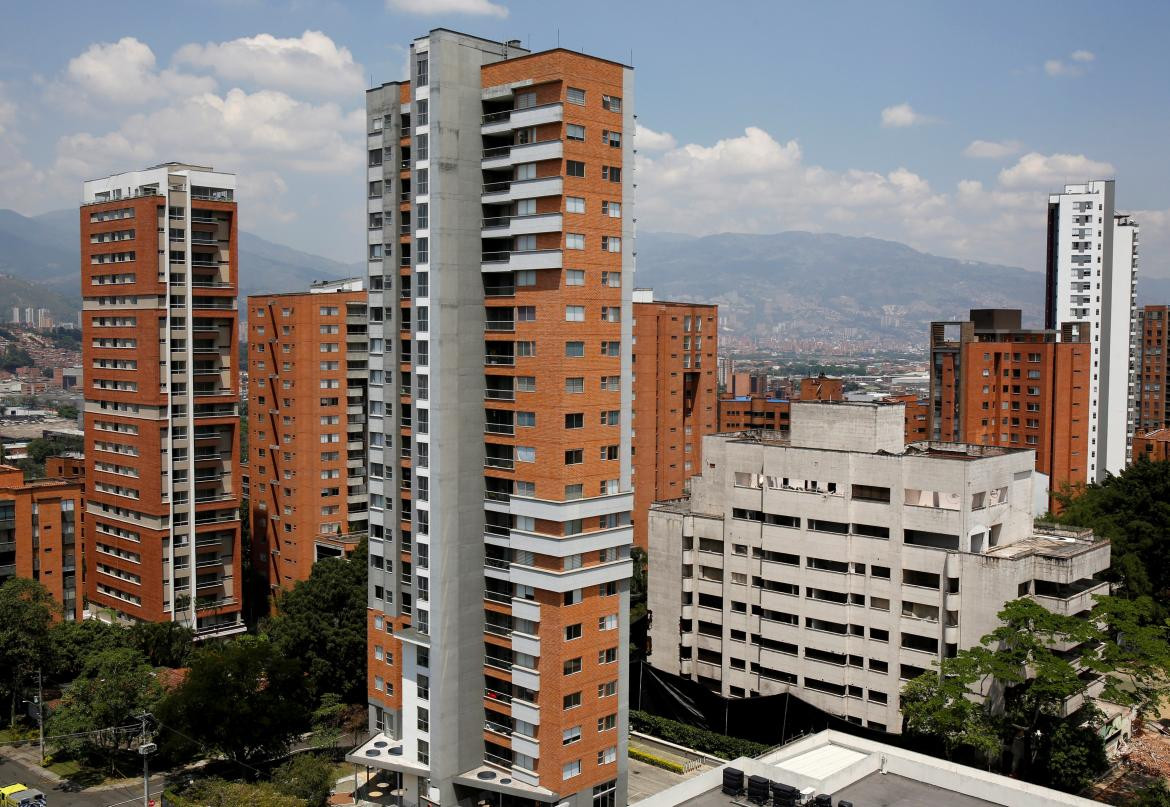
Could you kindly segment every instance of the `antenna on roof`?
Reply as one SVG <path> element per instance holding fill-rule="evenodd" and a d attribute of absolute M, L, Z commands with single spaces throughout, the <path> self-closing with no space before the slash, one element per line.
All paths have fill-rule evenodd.
<path fill-rule="evenodd" d="M 559 26 L 556 30 L 556 45 L 558 49 L 560 46 L 560 33 Z"/>

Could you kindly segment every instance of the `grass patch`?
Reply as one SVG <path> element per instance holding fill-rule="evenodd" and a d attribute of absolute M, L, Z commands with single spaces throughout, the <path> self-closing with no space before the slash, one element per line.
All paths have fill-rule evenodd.
<path fill-rule="evenodd" d="M 127 774 L 117 771 L 111 774 L 107 766 L 93 766 L 82 761 L 69 758 L 55 758 L 49 757 L 45 767 L 50 771 L 84 788 L 92 787 L 106 782 L 128 778 L 134 774 Z"/>

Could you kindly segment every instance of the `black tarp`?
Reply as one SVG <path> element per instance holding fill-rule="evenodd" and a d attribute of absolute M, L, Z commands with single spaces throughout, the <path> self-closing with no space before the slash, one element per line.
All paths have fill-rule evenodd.
<path fill-rule="evenodd" d="M 902 735 L 866 728 L 825 712 L 789 693 L 745 698 L 725 698 L 697 682 L 655 669 L 644 661 L 630 659 L 630 708 L 723 734 L 772 746 L 781 744 L 803 735 L 831 729 L 898 746 L 911 747 Z"/>

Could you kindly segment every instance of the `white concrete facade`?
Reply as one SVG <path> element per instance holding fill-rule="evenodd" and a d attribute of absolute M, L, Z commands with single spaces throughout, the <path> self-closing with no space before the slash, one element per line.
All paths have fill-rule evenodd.
<path fill-rule="evenodd" d="M 1046 316 L 1046 327 L 1058 329 L 1065 323 L 1089 323 L 1093 345 L 1092 385 L 1090 389 L 1089 458 L 1088 481 L 1102 481 L 1108 473 L 1119 474 L 1131 458 L 1133 429 L 1136 423 L 1136 285 L 1138 261 L 1138 225 L 1127 216 L 1115 213 L 1115 189 L 1113 179 L 1066 185 L 1063 192 L 1049 196 Z"/>
<path fill-rule="evenodd" d="M 868 404 L 793 403 L 791 442 L 758 433 L 713 435 L 704 440 L 702 476 L 692 478 L 690 499 L 655 504 L 649 516 L 649 608 L 652 614 L 650 662 L 657 668 L 697 680 L 731 698 L 791 692 L 821 709 L 871 728 L 900 732 L 899 692 L 904 682 L 957 651 L 974 645 L 997 624 L 996 615 L 1006 601 L 1029 594 L 1054 611 L 1079 614 L 1092 606 L 1091 594 L 1108 591 L 1099 576 L 1109 565 L 1109 544 L 1081 534 L 1041 534 L 1032 523 L 1034 460 L 1032 451 L 940 443 L 917 443 L 895 451 L 884 446 L 903 433 L 903 407 Z M 850 434 L 870 451 L 837 448 L 842 434 Z"/>

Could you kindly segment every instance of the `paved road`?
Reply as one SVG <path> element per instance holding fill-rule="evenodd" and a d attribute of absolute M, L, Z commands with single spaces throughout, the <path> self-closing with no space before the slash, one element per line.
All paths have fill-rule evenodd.
<path fill-rule="evenodd" d="M 136 785 L 92 792 L 67 792 L 61 789 L 60 784 L 49 781 L 30 768 L 13 759 L 9 748 L 0 748 L 0 784 L 5 785 L 18 782 L 40 789 L 47 795 L 49 807 L 112 807 L 117 804 L 126 807 L 135 807 L 142 804 L 142 788 L 140 782 Z M 152 783 L 152 795 L 163 787 L 161 781 L 155 779 Z"/>

